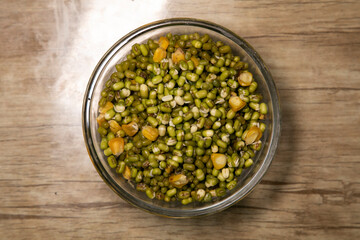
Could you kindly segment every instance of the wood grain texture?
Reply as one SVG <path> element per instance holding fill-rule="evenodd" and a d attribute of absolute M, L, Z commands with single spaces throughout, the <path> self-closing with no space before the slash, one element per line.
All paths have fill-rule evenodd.
<path fill-rule="evenodd" d="M 0 2 L 0 126 L 0 239 L 206 239 L 360 239 L 360 233 L 360 30 L 360 2 L 355 0 L 339 1 L 320 0 L 314 1 L 165 1 L 24 1 L 5 0 Z M 133 207 L 117 197 L 102 181 L 89 160 L 83 141 L 81 125 L 81 111 L 83 94 L 90 74 L 102 54 L 117 40 L 132 29 L 151 21 L 171 17 L 194 17 L 215 22 L 230 29 L 247 40 L 261 55 L 270 69 L 279 90 L 283 117 L 280 145 L 273 163 L 263 180 L 247 198 L 222 213 L 197 219 L 175 220 L 154 216 Z"/>

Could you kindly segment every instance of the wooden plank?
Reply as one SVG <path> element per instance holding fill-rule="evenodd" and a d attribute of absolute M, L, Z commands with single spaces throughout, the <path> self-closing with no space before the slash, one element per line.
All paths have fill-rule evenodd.
<path fill-rule="evenodd" d="M 80 239 L 85 238 L 128 239 L 358 239 L 360 235 L 360 127 L 360 63 L 360 2 L 355 0 L 341 1 L 268 1 L 161 1 L 157 2 L 133 1 L 106 1 L 102 4 L 96 1 L 6 1 L 0 1 L 0 25 L 2 32 L 0 39 L 0 157 L 0 239 Z M 215 22 L 231 29 L 255 47 L 268 65 L 279 90 L 282 112 L 282 134 L 278 151 L 272 165 L 262 181 L 249 196 L 234 206 L 218 214 L 196 219 L 168 219 L 145 213 L 122 200 L 104 184 L 91 163 L 84 146 L 81 125 L 81 112 L 83 93 L 92 70 L 103 53 L 117 40 L 132 29 L 148 22 L 167 17 L 195 17 Z"/>

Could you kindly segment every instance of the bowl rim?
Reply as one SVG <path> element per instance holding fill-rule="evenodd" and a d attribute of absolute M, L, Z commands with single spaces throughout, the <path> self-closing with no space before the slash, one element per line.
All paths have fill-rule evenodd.
<path fill-rule="evenodd" d="M 96 170 L 105 183 L 119 196 L 124 200 L 136 207 L 153 214 L 166 217 L 177 218 L 184 218 L 202 216 L 213 214 L 224 210 L 235 204 L 244 198 L 254 189 L 264 176 L 271 164 L 277 150 L 281 132 L 281 111 L 278 91 L 272 77 L 270 72 L 262 59 L 254 48 L 242 38 L 228 29 L 222 26 L 208 21 L 192 18 L 169 18 L 152 22 L 139 27 L 125 35 L 112 45 L 110 49 L 104 54 L 95 67 L 89 79 L 84 95 L 82 111 L 82 127 L 85 145 L 89 156 Z M 90 115 L 91 97 L 94 91 L 99 75 L 106 65 L 109 59 L 111 59 L 116 52 L 133 39 L 144 33 L 158 28 L 178 25 L 186 25 L 205 28 L 223 35 L 237 44 L 252 58 L 267 83 L 271 97 L 273 109 L 273 126 L 267 155 L 259 169 L 243 187 L 239 191 L 235 192 L 224 201 L 216 202 L 210 206 L 193 209 L 176 209 L 164 208 L 147 203 L 139 199 L 132 198 L 125 190 L 119 187 L 115 188 L 117 185 L 101 164 L 97 164 L 101 161 L 97 155 L 91 135 L 90 124 Z"/>

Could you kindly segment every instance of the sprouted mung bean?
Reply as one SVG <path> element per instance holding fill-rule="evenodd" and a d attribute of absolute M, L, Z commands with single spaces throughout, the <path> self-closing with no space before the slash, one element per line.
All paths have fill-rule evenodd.
<path fill-rule="evenodd" d="M 186 205 L 194 201 L 208 202 L 217 197 L 223 196 L 237 185 L 237 178 L 244 169 L 252 165 L 255 152 L 261 149 L 261 138 L 266 126 L 263 121 L 268 111 L 266 103 L 262 102 L 262 95 L 256 92 L 258 85 L 248 67 L 248 63 L 241 61 L 240 56 L 233 56 L 231 47 L 220 41 L 214 41 L 206 34 L 200 37 L 199 33 L 179 35 L 174 35 L 170 33 L 157 40 L 148 39 L 147 43 L 133 45 L 127 59 L 116 65 L 116 70 L 105 84 L 99 103 L 98 131 L 102 138 L 100 146 L 107 158 L 109 166 L 126 179 L 135 183 L 137 190 L 144 192 L 150 199 L 154 198 L 168 202 L 177 200 Z"/>

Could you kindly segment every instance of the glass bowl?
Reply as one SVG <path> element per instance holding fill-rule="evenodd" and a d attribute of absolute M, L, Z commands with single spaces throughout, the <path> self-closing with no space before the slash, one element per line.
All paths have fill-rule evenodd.
<path fill-rule="evenodd" d="M 224 210 L 245 197 L 260 181 L 269 167 L 276 151 L 280 134 L 280 109 L 278 93 L 270 73 L 260 56 L 248 43 L 229 30 L 216 24 L 196 19 L 180 18 L 182 19 L 168 19 L 155 22 L 145 25 L 129 33 L 114 44 L 103 56 L 95 68 L 89 80 L 83 101 L 82 122 L 84 138 L 89 155 L 98 173 L 111 189 L 122 198 L 133 205 L 151 213 L 164 216 L 178 218 L 191 217 L 211 214 Z M 101 138 L 97 132 L 97 124 L 98 104 L 103 86 L 115 69 L 115 65 L 125 59 L 133 44 L 146 42 L 149 38 L 156 39 L 169 33 L 176 34 L 188 34 L 197 32 L 201 35 L 208 34 L 215 40 L 220 40 L 231 47 L 235 55 L 239 55 L 243 61 L 248 62 L 250 69 L 258 83 L 258 90 L 263 96 L 264 101 L 268 104 L 268 114 L 265 121 L 267 127 L 262 138 L 263 146 L 253 159 L 255 163 L 249 168 L 244 170 L 238 179 L 237 186 L 221 198 L 209 203 L 201 203 L 195 202 L 184 206 L 179 202 L 166 202 L 148 198 L 145 193 L 138 191 L 109 167 L 106 159 L 99 145 Z"/>

